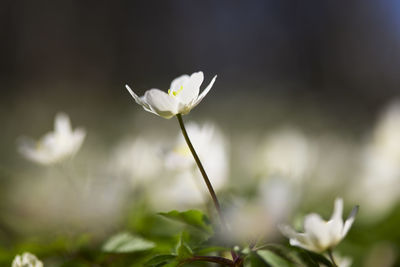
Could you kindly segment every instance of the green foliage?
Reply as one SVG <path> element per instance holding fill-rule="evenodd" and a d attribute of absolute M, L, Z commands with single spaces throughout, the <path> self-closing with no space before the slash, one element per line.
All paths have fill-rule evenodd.
<path fill-rule="evenodd" d="M 157 255 L 153 257 L 145 263 L 144 267 L 150 267 L 165 266 L 165 264 L 167 264 L 175 260 L 178 257 L 175 255 L 169 254 L 165 254 L 163 255 Z"/>
<path fill-rule="evenodd" d="M 211 234 L 213 233 L 213 229 L 211 225 L 210 221 L 206 215 L 201 211 L 197 210 L 190 210 L 181 212 L 176 210 L 175 210 L 165 213 L 160 213 L 158 214 L 166 218 L 181 222 L 194 227 L 207 233 Z"/>
<path fill-rule="evenodd" d="M 290 267 L 294 266 L 293 263 L 286 259 L 278 255 L 271 251 L 267 250 L 261 250 L 257 251 L 257 253 L 262 259 L 272 267 Z"/>
<path fill-rule="evenodd" d="M 258 267 L 262 266 L 281 267 L 292 267 L 296 266 L 309 267 L 321 267 L 319 266 L 333 267 L 332 263 L 326 258 L 322 255 L 311 252 L 295 247 L 288 247 L 280 245 L 274 244 L 268 244 L 261 247 L 257 250 L 253 250 L 246 248 L 240 251 L 246 256 L 245 267 Z"/>
<path fill-rule="evenodd" d="M 155 247 L 154 243 L 139 237 L 134 236 L 129 233 L 123 232 L 113 236 L 103 245 L 102 250 L 109 253 L 129 253 L 148 250 Z"/>

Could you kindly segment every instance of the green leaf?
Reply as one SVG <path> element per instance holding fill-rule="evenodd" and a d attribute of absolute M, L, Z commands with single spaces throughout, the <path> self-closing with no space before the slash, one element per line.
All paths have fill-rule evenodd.
<path fill-rule="evenodd" d="M 157 255 L 152 258 L 148 261 L 146 262 L 144 266 L 149 267 L 151 267 L 166 266 L 164 265 L 176 259 L 176 255 L 166 254 L 162 254 L 164 255 Z"/>
<path fill-rule="evenodd" d="M 152 242 L 144 239 L 140 237 L 134 236 L 129 233 L 123 232 L 113 236 L 103 245 L 102 249 L 104 252 L 115 253 L 129 253 L 148 250 L 154 248 L 155 244 Z"/>
<path fill-rule="evenodd" d="M 293 250 L 286 254 L 285 256 L 291 260 L 293 262 L 297 264 L 296 266 L 318 267 L 320 266 L 308 253 L 308 252 L 302 249 L 293 249 Z"/>
<path fill-rule="evenodd" d="M 308 251 L 307 250 L 307 254 L 315 261 L 319 263 L 321 263 L 328 267 L 333 267 L 333 266 L 332 262 L 325 257 L 323 255 Z"/>
<path fill-rule="evenodd" d="M 176 267 L 180 265 L 180 262 L 178 260 L 174 260 L 174 261 L 168 263 L 164 265 L 161 266 L 165 267 Z"/>
<path fill-rule="evenodd" d="M 245 267 L 263 267 L 268 266 L 261 258 L 253 253 L 251 254 L 250 254 L 245 257 L 244 266 Z"/>
<path fill-rule="evenodd" d="M 182 233 L 179 240 L 176 251 L 177 253 L 179 261 L 180 260 L 192 257 L 193 256 L 193 252 L 191 248 L 186 244 L 184 240 L 186 234 Z"/>
<path fill-rule="evenodd" d="M 190 225 L 196 228 L 212 234 L 213 232 L 209 218 L 201 211 L 197 210 L 190 210 L 182 212 L 175 210 L 165 213 L 159 213 L 161 216 Z"/>
<path fill-rule="evenodd" d="M 280 256 L 271 251 L 267 250 L 261 250 L 257 251 L 257 253 L 263 260 L 271 266 L 274 267 L 289 267 L 294 266 L 291 262 Z"/>

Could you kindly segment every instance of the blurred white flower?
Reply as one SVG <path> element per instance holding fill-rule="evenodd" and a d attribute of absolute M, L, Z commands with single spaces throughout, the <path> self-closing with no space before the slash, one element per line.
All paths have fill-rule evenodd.
<path fill-rule="evenodd" d="M 304 233 L 299 233 L 288 226 L 284 226 L 280 228 L 283 234 L 288 237 L 291 245 L 301 247 L 305 249 L 319 253 L 334 247 L 345 237 L 352 225 L 355 219 L 355 217 L 358 211 L 358 206 L 354 207 L 346 221 L 344 223 L 342 218 L 343 206 L 343 200 L 339 198 L 335 200 L 334 210 L 330 220 L 328 221 L 323 220 L 318 214 L 313 213 L 306 216 L 304 222 Z"/>
<path fill-rule="evenodd" d="M 365 145 L 361 160 L 361 172 L 358 180 L 354 184 L 357 190 L 351 190 L 350 194 L 357 198 L 361 203 L 369 212 L 364 213 L 372 219 L 376 219 L 380 218 L 392 209 L 400 199 L 400 102 L 395 102 L 388 106 L 386 110 L 382 115 L 374 131 L 370 142 Z"/>
<path fill-rule="evenodd" d="M 205 202 L 207 197 L 203 189 L 204 186 L 201 181 L 197 176 L 193 176 L 193 172 L 183 172 L 173 176 L 163 177 L 166 178 L 162 181 L 152 185 L 152 192 L 155 197 L 150 198 L 150 202 L 159 210 L 182 209 L 193 208 L 194 205 L 198 205 Z"/>
<path fill-rule="evenodd" d="M 203 72 L 200 71 L 192 74 L 191 76 L 183 75 L 173 80 L 167 93 L 158 89 L 151 89 L 145 92 L 144 96 L 140 97 L 132 91 L 128 85 L 125 85 L 127 89 L 138 104 L 143 106 L 143 108 L 147 111 L 168 119 L 178 114 L 182 114 L 184 115 L 189 113 L 191 109 L 198 105 L 210 90 L 214 83 L 216 78 L 216 75 L 200 95 L 199 93 L 201 85 L 204 79 Z"/>
<path fill-rule="evenodd" d="M 293 210 L 296 206 L 300 198 L 300 194 L 297 189 L 293 184 L 286 180 L 277 178 L 272 178 L 263 180 L 259 186 L 258 195 L 259 193 L 258 201 L 262 206 L 264 210 L 264 213 L 268 214 L 269 218 L 274 227 L 278 224 L 282 223 L 285 220 L 292 214 Z"/>
<path fill-rule="evenodd" d="M 157 194 L 157 201 L 164 199 L 166 200 L 161 202 L 171 202 L 185 206 L 199 204 L 203 203 L 208 197 L 208 193 L 194 159 L 182 135 L 180 133 L 174 145 L 165 156 L 165 165 L 171 172 L 171 177 L 167 177 L 165 181 L 160 186 Z M 229 166 L 228 146 L 225 137 L 222 133 L 214 124 L 208 123 L 201 126 L 193 123 L 187 123 L 187 131 L 193 144 L 215 190 L 217 191 L 223 188 L 226 183 L 228 176 L 228 164 Z M 159 203 L 161 205 L 168 203 Z"/>
<path fill-rule="evenodd" d="M 232 229 L 232 234 L 235 239 L 239 241 L 253 241 L 263 238 L 273 239 L 276 234 L 276 226 L 286 220 L 290 214 L 297 200 L 296 193 L 292 185 L 287 180 L 279 179 L 267 179 L 260 184 L 259 189 L 255 198 L 251 200 L 239 200 L 226 212 L 226 216 Z"/>
<path fill-rule="evenodd" d="M 110 164 L 111 171 L 115 173 L 119 173 L 125 176 L 128 176 L 133 184 L 136 184 L 141 181 L 145 181 L 147 182 L 151 179 L 156 177 L 161 171 L 163 164 L 161 154 L 161 145 L 156 141 L 146 139 L 142 137 L 139 137 L 133 140 L 125 140 L 119 144 L 113 154 Z"/>
<path fill-rule="evenodd" d="M 14 259 L 12 263 L 12 267 L 43 267 L 43 263 L 34 255 L 28 252 L 25 252 L 21 255 L 17 255 Z"/>
<path fill-rule="evenodd" d="M 37 142 L 29 138 L 21 138 L 18 149 L 20 153 L 28 159 L 37 163 L 45 165 L 54 164 L 74 155 L 80 148 L 87 133 L 82 128 L 78 128 L 72 131 L 69 116 L 63 113 L 56 114 L 54 131 L 48 133 Z"/>
<path fill-rule="evenodd" d="M 215 190 L 219 190 L 225 185 L 228 174 L 228 146 L 224 136 L 217 126 L 211 123 L 206 123 L 201 126 L 194 123 L 188 123 L 186 128 L 193 145 L 210 179 Z M 165 162 L 167 167 L 172 170 L 181 171 L 190 171 L 200 177 L 200 173 L 194 160 L 189 148 L 186 143 L 184 138 L 180 133 L 173 148 L 167 155 Z"/>
<path fill-rule="evenodd" d="M 286 128 L 274 132 L 266 138 L 263 144 L 260 148 L 260 155 L 256 161 L 257 164 L 256 169 L 261 169 L 261 172 L 269 176 L 276 176 L 288 178 L 293 180 L 293 182 L 299 182 L 308 174 L 315 161 L 315 150 L 312 144 L 302 133 L 295 129 L 290 128 Z"/>

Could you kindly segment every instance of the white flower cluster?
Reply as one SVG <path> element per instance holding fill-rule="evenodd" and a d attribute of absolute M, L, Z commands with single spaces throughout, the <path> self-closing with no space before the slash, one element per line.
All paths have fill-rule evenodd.
<path fill-rule="evenodd" d="M 17 255 L 14 259 L 12 263 L 12 267 L 43 267 L 43 263 L 34 255 L 28 252 L 25 252 L 21 255 Z"/>

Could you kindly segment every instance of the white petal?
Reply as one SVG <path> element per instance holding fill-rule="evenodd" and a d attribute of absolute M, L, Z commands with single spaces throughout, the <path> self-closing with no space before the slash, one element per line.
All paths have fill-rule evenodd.
<path fill-rule="evenodd" d="M 142 105 L 146 110 L 151 112 L 150 108 L 147 103 L 146 104 L 143 98 L 144 97 L 140 97 L 135 93 L 133 91 L 128 85 L 125 85 L 126 88 L 134 99 L 137 104 Z"/>
<path fill-rule="evenodd" d="M 20 255 L 17 255 L 14 259 L 12 263 L 12 267 L 18 267 L 22 266 L 22 259 Z"/>
<path fill-rule="evenodd" d="M 330 220 L 342 220 L 343 206 L 343 199 L 339 198 L 338 197 L 335 201 L 333 214 L 332 215 Z"/>
<path fill-rule="evenodd" d="M 51 148 L 57 146 L 57 137 L 56 133 L 52 132 L 49 132 L 42 137 L 38 143 L 38 146 L 41 148 Z"/>
<path fill-rule="evenodd" d="M 335 200 L 334 209 L 333 213 L 330 220 L 329 220 L 327 224 L 329 228 L 329 232 L 331 240 L 331 245 L 335 245 L 342 239 L 343 221 L 342 217 L 343 209 L 343 199 L 339 198 Z"/>
<path fill-rule="evenodd" d="M 313 214 L 306 215 L 304 222 L 304 228 L 305 232 L 309 235 L 311 241 L 314 245 L 314 246 L 319 248 L 323 250 L 329 247 L 331 243 L 331 241 L 329 229 L 329 225 L 327 225 L 327 222 L 322 219 L 318 214 Z"/>
<path fill-rule="evenodd" d="M 208 86 L 207 86 L 195 101 L 192 106 L 192 108 L 198 105 L 202 100 L 208 93 L 211 89 L 217 77 L 217 75 L 215 75 Z"/>
<path fill-rule="evenodd" d="M 158 89 L 151 89 L 147 91 L 146 92 L 144 96 L 144 101 L 150 106 L 151 110 L 152 110 L 162 117 L 166 118 L 170 118 L 177 114 L 178 112 L 178 103 L 174 97 L 172 97 L 166 93 Z"/>
<path fill-rule="evenodd" d="M 180 76 L 176 78 L 172 81 L 170 86 L 170 90 L 175 91 L 179 91 L 180 88 L 188 81 L 189 81 L 190 77 L 189 76 L 185 74 L 185 75 Z"/>
<path fill-rule="evenodd" d="M 313 245 L 311 241 L 305 242 L 300 242 L 300 240 L 298 239 L 291 238 L 289 241 L 290 245 L 300 247 L 307 250 L 317 252 L 317 253 L 322 252 L 320 248 Z M 299 232 L 299 235 L 303 235 L 303 238 L 307 237 L 306 236 L 306 234 L 300 234 Z"/>
<path fill-rule="evenodd" d="M 71 125 L 70 120 L 67 114 L 63 113 L 59 113 L 56 115 L 55 122 L 55 132 L 59 133 L 60 134 L 67 134 L 71 133 Z"/>
<path fill-rule="evenodd" d="M 359 206 L 355 206 L 351 212 L 349 216 L 346 220 L 344 224 L 342 235 L 342 237 L 346 236 L 346 235 L 350 229 L 353 223 L 358 212 Z"/>
<path fill-rule="evenodd" d="M 177 96 L 179 102 L 185 105 L 191 105 L 197 98 L 199 94 L 200 88 L 201 85 L 204 79 L 204 77 L 203 72 L 197 72 L 192 74 L 188 80 L 183 84 L 181 90 L 177 95 L 176 98 Z M 180 88 L 178 88 L 179 92 Z"/>
<path fill-rule="evenodd" d="M 72 146 L 73 154 L 75 154 L 80 148 L 86 136 L 86 131 L 82 128 L 78 128 L 74 130 L 72 138 Z"/>
<path fill-rule="evenodd" d="M 297 246 L 312 251 L 318 251 L 319 253 L 319 249 L 312 244 L 308 235 L 304 233 L 298 233 L 290 227 L 288 226 L 279 226 L 279 228 L 283 235 L 284 235 L 289 238 L 289 241 L 292 246 Z"/>

